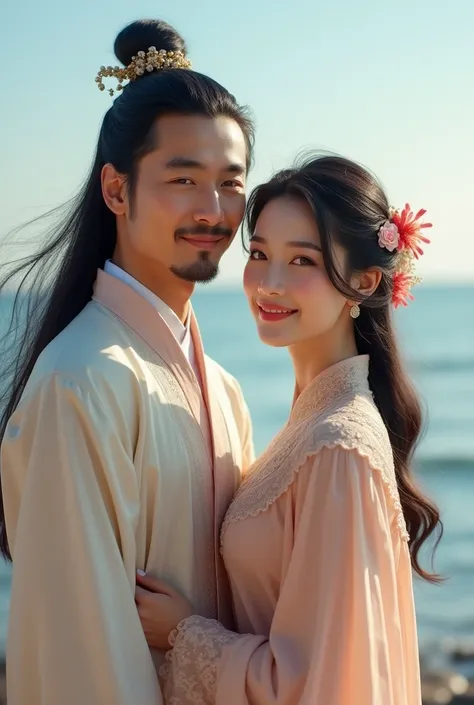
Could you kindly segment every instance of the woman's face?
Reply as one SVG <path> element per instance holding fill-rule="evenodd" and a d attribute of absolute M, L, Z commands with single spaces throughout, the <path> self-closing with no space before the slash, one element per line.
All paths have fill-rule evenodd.
<path fill-rule="evenodd" d="M 250 241 L 250 256 L 244 271 L 244 288 L 257 325 L 259 336 L 264 343 L 278 347 L 288 347 L 313 339 L 328 339 L 343 327 L 349 336 L 352 329 L 349 316 L 349 302 L 331 283 L 324 267 L 317 226 L 310 206 L 303 200 L 286 196 L 272 200 L 264 207 L 257 221 L 255 231 Z M 346 262 L 345 252 L 336 245 L 333 249 L 333 255 L 339 271 L 344 271 Z"/>

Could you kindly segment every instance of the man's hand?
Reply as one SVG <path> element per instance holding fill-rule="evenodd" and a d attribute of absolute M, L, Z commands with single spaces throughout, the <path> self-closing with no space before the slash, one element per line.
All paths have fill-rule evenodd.
<path fill-rule="evenodd" d="M 182 620 L 195 614 L 189 602 L 167 583 L 145 574 L 140 571 L 137 575 L 137 581 L 135 597 L 139 616 L 147 642 L 150 647 L 165 650 L 171 648 L 168 639 L 170 634 Z"/>

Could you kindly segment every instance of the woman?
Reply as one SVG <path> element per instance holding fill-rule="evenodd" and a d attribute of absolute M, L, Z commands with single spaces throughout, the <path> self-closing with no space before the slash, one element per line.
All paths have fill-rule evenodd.
<path fill-rule="evenodd" d="M 237 632 L 230 632 L 217 622 L 193 615 L 192 607 L 170 587 L 145 575 L 138 578 L 137 604 L 149 644 L 171 646 L 162 672 L 168 704 L 183 705 L 190 703 L 232 705 L 418 705 L 421 701 L 417 640 L 411 570 L 426 580 L 437 581 L 437 576 L 426 573 L 418 562 L 420 546 L 440 524 L 438 510 L 416 489 L 410 474 L 411 455 L 421 428 L 421 415 L 416 396 L 403 370 L 393 331 L 390 306 L 407 305 L 415 278 L 412 264 L 421 253 L 423 212 L 393 211 L 376 179 L 359 166 L 342 158 L 320 157 L 281 173 L 254 191 L 249 202 L 250 253 L 244 276 L 245 291 L 263 343 L 288 347 L 295 370 L 295 393 L 289 420 L 248 474 L 231 504 L 222 527 L 222 550 L 233 593 Z"/>

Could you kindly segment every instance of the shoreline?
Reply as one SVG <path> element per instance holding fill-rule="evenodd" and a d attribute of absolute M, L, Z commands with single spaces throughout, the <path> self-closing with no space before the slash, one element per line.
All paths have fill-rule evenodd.
<path fill-rule="evenodd" d="M 461 639 L 447 638 L 437 642 L 433 643 L 420 650 L 420 667 L 421 673 L 423 705 L 474 705 L 474 639 Z"/>

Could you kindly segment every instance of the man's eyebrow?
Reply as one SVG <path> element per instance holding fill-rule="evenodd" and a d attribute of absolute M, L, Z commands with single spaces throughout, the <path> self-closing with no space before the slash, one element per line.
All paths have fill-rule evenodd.
<path fill-rule="evenodd" d="M 173 169 L 185 168 L 203 170 L 204 172 L 207 168 L 206 165 L 199 161 L 188 157 L 181 156 L 179 157 L 175 157 L 169 160 L 165 165 L 166 168 Z M 229 173 L 240 174 L 245 173 L 246 169 L 245 165 L 238 163 L 230 163 L 221 170 Z"/>

